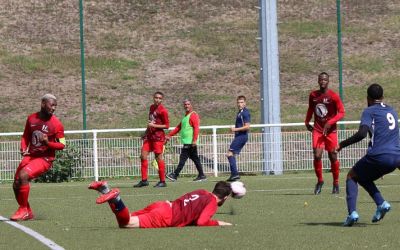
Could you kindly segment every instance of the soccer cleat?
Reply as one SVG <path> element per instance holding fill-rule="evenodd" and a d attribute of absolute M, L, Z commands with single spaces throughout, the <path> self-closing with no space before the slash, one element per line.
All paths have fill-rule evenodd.
<path fill-rule="evenodd" d="M 105 194 L 103 194 L 96 199 L 96 203 L 98 204 L 102 204 L 103 203 L 111 200 L 117 198 L 120 192 L 121 191 L 117 188 L 116 188 L 114 189 L 113 189 L 109 192 Z"/>
<path fill-rule="evenodd" d="M 354 211 L 349 215 L 348 215 L 343 225 L 344 226 L 350 227 L 354 225 L 353 224 L 357 222 L 359 218 L 358 212 Z"/>
<path fill-rule="evenodd" d="M 159 181 L 161 182 L 159 182 L 155 185 L 153 186 L 157 188 L 166 187 L 167 186 L 165 182 Z"/>
<path fill-rule="evenodd" d="M 133 186 L 134 188 L 138 188 L 146 186 L 149 186 L 149 182 L 147 180 L 143 181 L 145 180 L 141 180 L 141 181 Z"/>
<path fill-rule="evenodd" d="M 195 182 L 199 182 L 208 180 L 206 179 L 208 178 L 204 175 L 202 176 L 198 176 L 194 179 L 192 180 Z"/>
<path fill-rule="evenodd" d="M 321 193 L 323 184 L 324 184 L 323 180 L 322 182 L 318 182 L 315 187 L 314 192 L 315 195 L 319 195 Z"/>
<path fill-rule="evenodd" d="M 17 221 L 21 221 L 30 220 L 34 218 L 34 216 L 31 210 L 27 208 L 23 208 L 19 207 L 17 211 L 10 217 L 10 220 Z"/>
<path fill-rule="evenodd" d="M 238 175 L 233 175 L 235 176 L 231 175 L 227 180 L 228 182 L 232 182 L 240 179 L 240 176 Z"/>
<path fill-rule="evenodd" d="M 375 213 L 372 218 L 372 222 L 374 223 L 379 221 L 383 219 L 386 213 L 390 211 L 391 207 L 390 204 L 386 201 L 384 201 L 381 205 L 377 206 L 377 209 Z"/>
<path fill-rule="evenodd" d="M 333 185 L 332 192 L 332 194 L 339 194 L 340 190 L 339 192 L 339 185 Z"/>
<path fill-rule="evenodd" d="M 172 172 L 166 175 L 166 177 L 170 180 L 174 182 L 177 181 L 177 176 Z"/>
<path fill-rule="evenodd" d="M 100 190 L 104 187 L 108 185 L 109 184 L 105 181 L 93 181 L 88 187 L 88 189 L 91 189 L 96 190 L 100 192 Z"/>

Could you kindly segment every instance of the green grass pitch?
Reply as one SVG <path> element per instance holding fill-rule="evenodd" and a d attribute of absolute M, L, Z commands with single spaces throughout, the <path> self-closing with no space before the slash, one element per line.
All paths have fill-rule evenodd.
<path fill-rule="evenodd" d="M 351 228 L 341 227 L 346 215 L 344 180 L 346 174 L 342 172 L 340 181 L 341 185 L 341 194 L 331 195 L 331 173 L 324 173 L 325 185 L 321 194 L 317 196 L 313 195 L 313 188 L 316 180 L 313 173 L 289 174 L 278 176 L 245 176 L 241 179 L 247 186 L 248 194 L 241 200 L 230 199 L 218 211 L 214 218 L 233 223 L 233 227 L 196 227 L 153 229 L 119 229 L 114 216 L 107 204 L 95 205 L 96 192 L 86 189 L 89 181 L 54 184 L 45 184 L 33 183 L 30 196 L 30 201 L 36 216 L 36 220 L 20 222 L 67 249 L 242 249 L 400 249 L 400 241 L 398 231 L 400 220 L 400 201 L 399 197 L 400 177 L 396 171 L 377 182 L 383 195 L 392 204 L 392 209 L 381 222 L 371 224 L 371 218 L 376 208 L 374 203 L 363 189 L 359 189 L 358 211 L 360 215 L 359 223 Z M 216 181 L 226 179 L 210 177 L 207 182 L 193 183 L 190 178 L 181 178 L 175 183 L 168 182 L 168 188 L 156 189 L 152 187 L 133 189 L 132 184 L 138 180 L 108 180 L 111 186 L 120 188 L 123 200 L 131 211 L 142 208 L 150 202 L 158 200 L 172 200 L 184 193 L 199 188 L 211 190 Z M 19 230 L 0 221 L 0 249 L 48 249 L 40 242 Z M 10 184 L 0 184 L 0 216 L 9 217 L 17 207 Z M 151 180 L 153 185 L 157 180 Z"/>

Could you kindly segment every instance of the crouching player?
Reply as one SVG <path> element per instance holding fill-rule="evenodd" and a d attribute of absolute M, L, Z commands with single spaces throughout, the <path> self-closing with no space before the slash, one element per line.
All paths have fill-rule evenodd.
<path fill-rule="evenodd" d="M 363 111 L 358 132 L 349 138 L 341 142 L 336 150 L 338 151 L 363 139 L 370 133 L 371 138 L 366 155 L 359 160 L 350 170 L 347 176 L 346 185 L 346 197 L 348 214 L 343 226 L 351 226 L 359 220 L 359 216 L 356 208 L 358 193 L 358 185 L 362 186 L 368 193 L 373 200 L 377 207 L 376 211 L 372 218 L 372 222 L 375 223 L 383 219 L 386 213 L 390 211 L 391 207 L 389 203 L 385 200 L 374 182 L 383 176 L 392 172 L 400 166 L 400 139 L 398 123 L 398 114 L 394 109 L 383 102 L 383 88 L 377 84 L 371 84 L 367 90 L 367 99 L 368 107 Z"/>
<path fill-rule="evenodd" d="M 173 201 L 158 201 L 151 204 L 145 208 L 131 213 L 121 200 L 119 189 L 109 189 L 106 181 L 97 181 L 90 184 L 89 189 L 93 189 L 98 191 L 103 194 L 97 198 L 96 203 L 99 204 L 108 202 L 111 209 L 115 215 L 120 228 L 151 228 L 174 227 L 183 227 L 188 225 L 203 226 L 229 226 L 233 224 L 217 220 L 212 220 L 212 216 L 216 213 L 218 206 L 222 206 L 229 196 L 236 197 L 235 191 L 233 192 L 231 184 L 224 181 L 217 182 L 212 192 L 202 189 L 197 190 L 187 193 Z"/>

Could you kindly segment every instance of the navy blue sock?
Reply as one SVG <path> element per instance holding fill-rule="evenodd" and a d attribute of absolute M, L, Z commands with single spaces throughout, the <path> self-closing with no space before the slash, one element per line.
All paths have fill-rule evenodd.
<path fill-rule="evenodd" d="M 349 214 L 354 211 L 356 211 L 356 207 L 358 192 L 358 185 L 356 181 L 354 179 L 350 178 L 346 180 L 346 197 L 348 212 Z"/>
<path fill-rule="evenodd" d="M 236 164 L 236 160 L 235 156 L 229 156 L 228 159 L 230 166 L 231 175 L 234 176 L 238 175 L 237 167 Z"/>
<path fill-rule="evenodd" d="M 384 202 L 384 199 L 374 183 L 374 182 L 370 181 L 372 182 L 359 182 L 359 183 L 369 194 L 372 198 L 378 207 L 380 205 Z"/>
<path fill-rule="evenodd" d="M 124 203 L 123 203 L 122 199 L 117 199 L 119 200 L 115 200 L 113 203 L 115 204 L 115 211 L 122 211 L 125 207 Z"/>

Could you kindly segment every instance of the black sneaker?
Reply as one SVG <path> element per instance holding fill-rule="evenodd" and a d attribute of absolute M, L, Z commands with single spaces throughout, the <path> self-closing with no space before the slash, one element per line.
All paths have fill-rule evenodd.
<path fill-rule="evenodd" d="M 322 187 L 324 183 L 323 180 L 322 182 L 318 182 L 315 187 L 314 192 L 315 195 L 319 195 L 321 193 Z"/>
<path fill-rule="evenodd" d="M 332 194 L 339 194 L 339 185 L 333 185 L 332 192 Z"/>
<path fill-rule="evenodd" d="M 195 182 L 206 181 L 207 179 L 208 178 L 204 175 L 202 176 L 198 176 L 194 179 L 192 180 Z"/>
<path fill-rule="evenodd" d="M 165 187 L 167 186 L 165 182 L 160 181 L 160 182 L 157 183 L 154 187 L 158 188 Z"/>
<path fill-rule="evenodd" d="M 228 182 L 232 182 L 240 179 L 240 176 L 238 175 L 231 176 L 233 175 L 231 175 L 227 180 Z"/>
<path fill-rule="evenodd" d="M 133 186 L 134 188 L 138 188 L 146 186 L 149 186 L 149 183 L 146 179 L 145 181 L 141 180 L 141 181 Z"/>
<path fill-rule="evenodd" d="M 177 181 L 177 176 L 172 172 L 168 174 L 167 173 L 166 177 L 173 182 Z"/>

